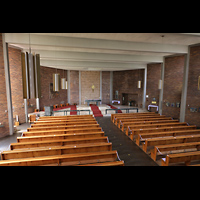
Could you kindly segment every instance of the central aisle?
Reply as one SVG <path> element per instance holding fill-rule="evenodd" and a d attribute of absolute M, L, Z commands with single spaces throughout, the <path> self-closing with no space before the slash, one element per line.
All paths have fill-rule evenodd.
<path fill-rule="evenodd" d="M 158 166 L 157 163 L 156 163 L 145 153 L 119 129 L 111 122 L 111 118 L 109 117 L 96 117 L 96 119 L 102 128 L 105 133 L 105 136 L 108 136 L 109 140 L 109 142 L 112 142 L 112 149 L 114 149 L 118 151 L 118 154 L 121 160 L 125 160 L 124 161 L 125 166 Z"/>

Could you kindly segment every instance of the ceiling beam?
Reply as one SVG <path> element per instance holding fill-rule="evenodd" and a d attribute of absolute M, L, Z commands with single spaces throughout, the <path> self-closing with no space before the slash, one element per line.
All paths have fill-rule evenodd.
<path fill-rule="evenodd" d="M 144 62 L 143 64 L 139 63 L 117 63 L 109 62 L 111 63 L 97 62 L 79 61 L 75 61 L 57 60 L 49 60 L 40 58 L 40 65 L 43 66 L 55 67 L 65 69 L 74 70 L 74 68 L 83 68 L 86 70 L 90 70 L 90 68 L 98 70 L 99 69 L 103 70 L 108 68 L 113 70 L 118 69 L 118 68 L 122 70 L 129 69 L 136 69 L 140 68 L 144 69 L 146 66 L 146 64 Z"/>
<path fill-rule="evenodd" d="M 111 40 L 97 39 L 77 38 L 69 37 L 53 36 L 49 36 L 30 34 L 30 39 L 31 45 L 39 45 L 54 46 L 79 48 L 100 49 L 120 50 L 129 51 L 154 52 L 171 53 L 171 54 L 178 53 L 187 53 L 188 49 L 186 45 L 177 45 L 167 44 L 147 43 L 135 42 L 119 41 Z M 29 34 L 25 33 L 6 33 L 5 36 L 5 41 L 8 43 L 17 44 L 15 43 L 22 44 L 29 44 Z"/>
<path fill-rule="evenodd" d="M 162 56 L 158 56 L 138 55 L 132 55 L 116 54 L 96 53 L 79 52 L 61 51 L 52 51 L 38 50 L 36 51 L 39 55 L 40 53 L 40 58 L 49 58 L 57 60 L 63 60 L 80 61 L 84 61 L 111 62 L 131 63 L 138 62 L 145 62 L 150 63 L 148 62 L 160 63 L 163 61 L 163 57 Z M 28 51 L 28 49 L 24 49 L 24 51 Z"/>

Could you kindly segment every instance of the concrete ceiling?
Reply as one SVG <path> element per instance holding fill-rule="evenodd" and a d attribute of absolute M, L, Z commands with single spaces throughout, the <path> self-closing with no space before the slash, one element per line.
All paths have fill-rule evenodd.
<path fill-rule="evenodd" d="M 188 45 L 200 43 L 200 33 L 29 33 L 5 33 L 5 41 L 11 46 L 28 52 L 31 46 L 31 52 L 39 53 L 41 59 L 40 64 L 43 66 L 69 70 L 87 70 L 108 71 L 127 70 L 132 69 L 145 68 L 148 63 L 159 63 L 163 62 L 163 56 L 167 56 L 177 54 L 186 54 L 188 50 Z"/>

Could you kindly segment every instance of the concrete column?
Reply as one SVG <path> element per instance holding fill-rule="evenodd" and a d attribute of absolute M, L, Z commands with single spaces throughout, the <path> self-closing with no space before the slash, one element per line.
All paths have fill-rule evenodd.
<path fill-rule="evenodd" d="M 79 71 L 79 105 L 81 105 L 81 71 Z"/>
<path fill-rule="evenodd" d="M 67 70 L 67 82 L 68 86 L 67 93 L 68 99 L 68 103 L 70 103 L 70 70 Z"/>
<path fill-rule="evenodd" d="M 145 108 L 146 102 L 146 93 L 147 79 L 147 65 L 144 70 L 144 78 L 143 91 L 143 110 Z"/>
<path fill-rule="evenodd" d="M 102 101 L 102 75 L 102 71 L 100 71 L 100 98 Z M 100 104 L 102 104 L 102 102 L 101 100 Z"/>
<path fill-rule="evenodd" d="M 113 71 L 110 71 L 110 104 L 112 104 L 113 96 Z"/>
<path fill-rule="evenodd" d="M 5 76 L 6 89 L 7 97 L 7 103 L 8 113 L 9 129 L 9 134 L 12 135 L 13 135 L 14 129 L 13 119 L 13 115 L 12 98 L 11 91 L 10 74 L 9 64 L 8 49 L 8 43 L 5 42 L 5 33 L 2 33 L 2 37 L 3 51 L 4 62 Z"/>
<path fill-rule="evenodd" d="M 161 116 L 162 114 L 162 109 L 163 99 L 164 85 L 164 79 L 165 65 L 165 57 L 163 57 L 163 63 L 161 65 L 161 75 L 162 85 L 162 89 L 160 90 L 159 103 L 159 112 L 158 112 Z"/>
<path fill-rule="evenodd" d="M 184 71 L 183 79 L 183 83 L 182 92 L 181 98 L 180 113 L 180 122 L 185 122 L 185 118 L 186 106 L 187 94 L 188 80 L 189 68 L 190 52 L 190 47 L 188 47 L 188 54 L 185 55 Z"/>
<path fill-rule="evenodd" d="M 36 98 L 36 109 L 39 109 L 40 110 L 39 102 L 39 98 Z"/>
<path fill-rule="evenodd" d="M 27 99 L 24 99 L 24 103 L 25 117 L 26 123 L 28 123 L 28 108 Z"/>

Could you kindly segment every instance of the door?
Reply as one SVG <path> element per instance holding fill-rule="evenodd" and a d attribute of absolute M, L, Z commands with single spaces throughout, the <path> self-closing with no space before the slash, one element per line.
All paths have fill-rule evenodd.
<path fill-rule="evenodd" d="M 126 93 L 122 93 L 122 105 L 128 105 L 128 94 Z"/>

